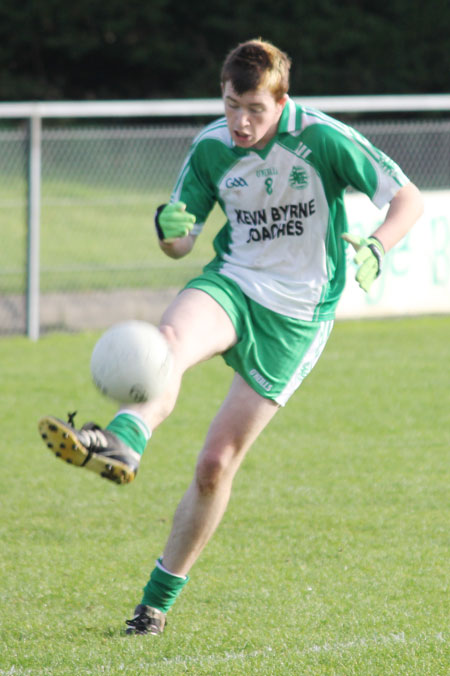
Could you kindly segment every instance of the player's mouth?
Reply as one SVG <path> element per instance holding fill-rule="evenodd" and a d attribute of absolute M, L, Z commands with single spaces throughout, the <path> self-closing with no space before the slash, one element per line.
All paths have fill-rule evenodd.
<path fill-rule="evenodd" d="M 250 146 L 252 142 L 252 136 L 248 133 L 242 132 L 235 129 L 233 132 L 234 138 L 237 145 L 244 146 Z"/>

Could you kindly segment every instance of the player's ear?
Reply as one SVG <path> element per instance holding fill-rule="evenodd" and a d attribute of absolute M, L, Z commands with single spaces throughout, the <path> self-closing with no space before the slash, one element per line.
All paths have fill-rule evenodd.
<path fill-rule="evenodd" d="M 282 111 L 288 99 L 288 94 L 286 93 L 278 99 L 276 103 L 281 114 Z"/>

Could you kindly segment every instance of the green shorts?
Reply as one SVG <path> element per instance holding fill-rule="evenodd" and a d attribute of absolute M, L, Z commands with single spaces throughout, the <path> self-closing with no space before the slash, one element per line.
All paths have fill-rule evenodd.
<path fill-rule="evenodd" d="M 275 401 L 283 407 L 316 363 L 324 348 L 333 326 L 333 321 L 312 322 L 296 319 L 273 312 L 247 297 L 234 281 L 214 271 L 208 270 L 188 283 L 185 288 L 195 288 L 206 292 L 219 303 L 229 316 L 235 328 L 238 338 L 237 343 L 223 354 L 224 361 L 237 372 L 258 394 Z"/>

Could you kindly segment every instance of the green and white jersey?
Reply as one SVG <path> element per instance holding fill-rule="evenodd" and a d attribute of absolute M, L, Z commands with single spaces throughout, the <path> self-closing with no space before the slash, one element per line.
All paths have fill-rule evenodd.
<path fill-rule="evenodd" d="M 378 208 L 383 207 L 408 180 L 396 164 L 353 129 L 314 109 L 297 105 L 289 98 L 281 115 L 276 136 L 263 150 L 243 149 L 234 145 L 224 117 L 207 126 L 196 138 L 182 168 L 170 201 L 182 200 L 197 219 L 193 234 L 200 234 L 207 217 L 216 202 L 220 204 L 227 221 L 214 240 L 216 256 L 209 266 L 235 281 L 247 296 L 277 313 L 304 320 L 328 320 L 333 318 L 336 306 L 345 284 L 345 252 L 341 234 L 348 230 L 343 195 L 349 186 L 366 194 Z"/>

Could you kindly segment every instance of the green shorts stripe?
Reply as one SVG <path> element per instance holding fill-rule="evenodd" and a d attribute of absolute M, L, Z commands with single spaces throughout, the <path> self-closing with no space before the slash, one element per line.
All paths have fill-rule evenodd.
<path fill-rule="evenodd" d="M 238 338 L 237 344 L 223 354 L 224 361 L 237 372 L 258 393 L 284 406 L 316 363 L 332 330 L 333 322 L 304 321 L 275 313 L 247 297 L 234 281 L 215 271 L 207 270 L 187 283 L 186 288 L 197 288 L 207 293 L 219 303 L 228 314 L 235 328 Z"/>

